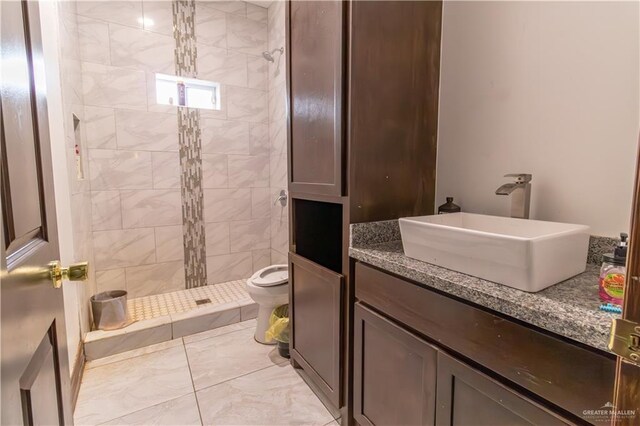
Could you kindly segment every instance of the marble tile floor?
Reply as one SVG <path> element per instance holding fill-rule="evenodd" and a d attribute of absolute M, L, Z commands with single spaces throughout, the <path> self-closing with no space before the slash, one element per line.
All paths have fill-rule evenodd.
<path fill-rule="evenodd" d="M 291 366 L 288 360 L 280 357 L 274 347 L 257 344 L 253 338 L 255 320 L 249 320 L 89 362 L 86 366 L 74 415 L 76 425 L 301 425 L 336 426 L 339 425 Z"/>

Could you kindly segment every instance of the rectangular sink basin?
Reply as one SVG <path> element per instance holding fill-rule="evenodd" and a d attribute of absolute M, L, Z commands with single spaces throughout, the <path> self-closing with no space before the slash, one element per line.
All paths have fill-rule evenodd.
<path fill-rule="evenodd" d="M 585 271 L 589 239 L 589 226 L 463 213 L 437 215 L 403 218 L 399 219 L 402 241 L 406 256 L 466 274 L 528 292 L 537 292 Z"/>

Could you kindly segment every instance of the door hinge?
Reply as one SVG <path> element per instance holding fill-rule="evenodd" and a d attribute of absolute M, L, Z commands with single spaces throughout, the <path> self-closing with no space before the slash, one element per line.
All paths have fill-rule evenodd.
<path fill-rule="evenodd" d="M 613 319 L 608 347 L 612 352 L 621 357 L 628 362 L 640 366 L 640 324 L 630 321 L 622 319 Z"/>

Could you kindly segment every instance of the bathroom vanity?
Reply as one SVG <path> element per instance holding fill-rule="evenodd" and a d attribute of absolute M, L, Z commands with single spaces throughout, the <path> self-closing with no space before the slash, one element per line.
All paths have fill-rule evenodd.
<path fill-rule="evenodd" d="M 599 409 L 610 401 L 615 380 L 615 357 L 605 349 L 612 315 L 597 310 L 597 265 L 588 265 L 584 273 L 538 293 L 528 293 L 412 259 L 404 255 L 395 221 L 373 223 L 367 232 L 373 232 L 374 241 L 357 236 L 368 224 L 353 225 L 350 255 L 354 261 L 355 287 L 353 330 L 353 417 L 360 425 L 405 424 L 473 425 L 484 424 L 545 424 L 606 423 L 606 419 L 593 416 L 589 411 Z"/>

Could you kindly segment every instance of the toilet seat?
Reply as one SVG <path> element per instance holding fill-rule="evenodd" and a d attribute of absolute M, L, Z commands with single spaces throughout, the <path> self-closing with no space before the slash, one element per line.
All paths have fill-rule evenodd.
<path fill-rule="evenodd" d="M 272 265 L 262 269 L 253 274 L 249 281 L 249 283 L 257 287 L 273 287 L 282 285 L 288 283 L 288 265 L 284 264 L 279 265 Z"/>

